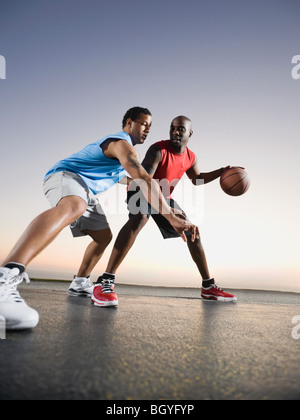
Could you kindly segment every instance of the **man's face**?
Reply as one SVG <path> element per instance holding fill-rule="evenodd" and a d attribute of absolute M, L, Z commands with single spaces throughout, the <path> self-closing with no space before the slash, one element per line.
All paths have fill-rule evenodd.
<path fill-rule="evenodd" d="M 130 130 L 130 135 L 132 139 L 134 145 L 139 144 L 143 144 L 146 140 L 151 128 L 152 123 L 152 119 L 151 115 L 141 114 L 140 118 L 136 121 L 131 121 L 130 124 L 131 125 Z"/>
<path fill-rule="evenodd" d="M 172 121 L 170 129 L 170 139 L 171 143 L 175 149 L 180 149 L 188 144 L 189 140 L 193 134 L 191 121 L 185 118 L 177 118 Z"/>

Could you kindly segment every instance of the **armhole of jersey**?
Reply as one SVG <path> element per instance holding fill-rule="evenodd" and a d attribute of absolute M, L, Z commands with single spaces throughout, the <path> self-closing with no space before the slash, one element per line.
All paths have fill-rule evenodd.
<path fill-rule="evenodd" d="M 191 153 L 192 154 L 194 158 L 193 163 L 189 169 L 191 169 L 195 164 L 197 160 L 196 154 L 193 152 L 188 148 L 189 153 Z"/>
<path fill-rule="evenodd" d="M 111 141 L 117 142 L 118 141 L 123 141 L 121 140 L 125 141 L 130 144 L 125 138 L 116 138 L 110 137 L 106 139 L 101 143 L 100 142 L 99 146 L 103 151 L 102 147 L 106 142 Z"/>
<path fill-rule="evenodd" d="M 165 156 L 166 152 L 167 153 L 165 148 L 163 147 L 165 143 L 165 141 L 161 140 L 163 141 L 161 141 L 157 143 L 156 143 L 159 148 L 160 153 L 161 155 L 159 165 L 161 165 Z"/>

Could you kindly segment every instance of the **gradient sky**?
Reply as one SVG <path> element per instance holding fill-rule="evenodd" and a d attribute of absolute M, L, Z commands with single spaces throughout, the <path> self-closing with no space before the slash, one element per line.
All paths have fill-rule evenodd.
<path fill-rule="evenodd" d="M 198 192 L 202 205 L 192 219 L 199 224 L 211 271 L 222 287 L 256 288 L 300 291 L 299 247 L 300 243 L 299 153 L 300 149 L 300 81 L 292 78 L 292 57 L 300 54 L 300 2 L 296 0 L 154 0 L 150 2 L 110 0 L 0 0 L 0 54 L 7 59 L 7 80 L 0 80 L 0 191 L 1 195 L 0 258 L 4 258 L 28 224 L 36 215 L 49 208 L 42 191 L 42 178 L 54 163 L 102 137 L 120 130 L 122 117 L 128 108 L 137 105 L 149 107 L 153 114 L 153 129 L 145 145 L 138 148 L 142 158 L 151 143 L 168 138 L 170 121 L 177 115 L 184 114 L 193 119 L 194 133 L 189 146 L 197 154 L 203 173 L 231 164 L 245 166 L 251 179 L 251 189 L 244 197 L 234 198 L 224 195 L 216 181 Z M 182 240 L 164 242 L 152 220 L 144 230 L 119 272 L 118 281 L 137 284 L 200 286 L 200 278 Z M 88 239 L 73 240 L 67 228 L 54 243 L 27 268 L 30 275 L 37 277 L 71 279 L 78 267 Z M 124 187 L 117 187 L 99 199 L 106 208 L 119 206 L 120 214 L 108 215 L 115 238 L 127 218 Z M 94 278 L 103 273 L 112 245 L 94 273 Z M 195 212 L 184 198 L 186 212 Z M 186 196 L 190 196 L 194 187 L 186 188 Z"/>

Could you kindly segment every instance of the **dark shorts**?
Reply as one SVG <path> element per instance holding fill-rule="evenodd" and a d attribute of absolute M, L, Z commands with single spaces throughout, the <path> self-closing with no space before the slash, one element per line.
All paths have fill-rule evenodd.
<path fill-rule="evenodd" d="M 147 215 L 148 220 L 151 216 L 152 217 L 159 229 L 164 239 L 176 238 L 180 238 L 180 236 L 174 229 L 167 219 L 160 214 L 154 209 L 150 205 L 147 201 L 142 195 L 139 191 L 129 191 L 127 195 L 127 202 L 129 213 L 129 218 L 133 217 L 139 214 Z M 167 203 L 169 204 L 171 208 L 176 209 L 183 211 L 176 201 L 171 198 L 166 198 Z M 188 231 L 187 236 L 190 235 Z"/>

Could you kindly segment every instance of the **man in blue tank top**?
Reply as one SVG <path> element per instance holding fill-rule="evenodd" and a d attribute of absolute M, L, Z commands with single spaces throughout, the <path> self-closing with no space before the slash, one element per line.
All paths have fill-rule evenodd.
<path fill-rule="evenodd" d="M 129 110 L 123 118 L 123 130 L 116 134 L 108 136 L 97 142 L 90 144 L 80 151 L 54 165 L 47 173 L 44 180 L 44 192 L 50 203 L 52 208 L 38 216 L 29 226 L 0 268 L 0 315 L 5 317 L 7 329 L 22 329 L 33 328 L 38 324 L 39 316 L 37 312 L 26 304 L 17 291 L 17 287 L 24 279 L 29 282 L 28 276 L 25 272 L 25 267 L 43 250 L 47 247 L 66 226 L 70 225 L 74 237 L 89 235 L 92 241 L 85 252 L 81 266 L 70 287 L 69 294 L 75 296 L 92 296 L 94 286 L 90 281 L 90 275 L 113 237 L 107 220 L 96 195 L 103 192 L 117 183 L 128 173 L 141 189 L 148 202 L 162 214 L 186 242 L 185 232 L 191 231 L 194 241 L 199 235 L 198 228 L 190 223 L 179 218 L 173 213 L 161 193 L 159 186 L 148 174 L 142 166 L 134 146 L 144 143 L 150 131 L 152 120 L 151 112 L 145 108 L 136 107 Z M 118 298 L 114 291 L 114 281 L 103 279 L 102 283 L 97 286 L 97 300 L 94 304 L 102 307 L 118 305 Z"/>
<path fill-rule="evenodd" d="M 118 160 L 114 160 L 106 157 L 102 148 L 108 139 L 124 140 L 132 146 L 133 145 L 130 135 L 124 131 L 121 131 L 113 135 L 110 135 L 98 141 L 87 146 L 82 150 L 63 160 L 54 165 L 47 173 L 45 177 L 45 181 L 50 176 L 55 173 L 63 171 L 68 171 L 72 173 L 75 173 L 81 177 L 89 189 L 96 195 L 105 191 L 120 181 L 127 174 Z M 144 136 L 146 137 L 147 132 Z"/>

